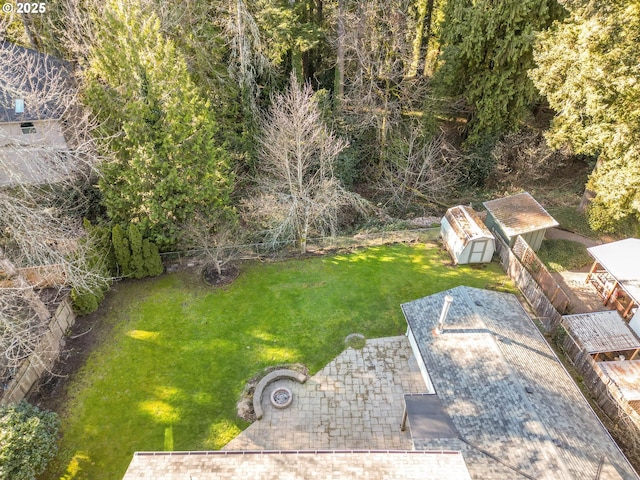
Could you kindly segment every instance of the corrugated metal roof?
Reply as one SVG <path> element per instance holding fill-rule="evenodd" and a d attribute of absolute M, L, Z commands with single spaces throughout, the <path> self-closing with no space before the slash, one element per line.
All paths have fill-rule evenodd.
<path fill-rule="evenodd" d="M 527 192 L 482 203 L 485 207 L 502 227 L 505 233 L 510 237 L 540 230 L 559 226 L 559 223 Z"/>
<path fill-rule="evenodd" d="M 303 480 L 315 478 L 324 480 L 354 478 L 365 480 L 425 480 L 434 479 L 472 480 L 460 452 L 442 451 L 429 452 L 421 451 L 362 451 L 256 451 L 162 452 L 136 453 L 123 480 L 170 480 L 183 479 L 213 480 L 258 479 L 262 480 L 297 479 Z"/>
<path fill-rule="evenodd" d="M 622 287 L 627 293 L 636 303 L 640 304 L 640 239 L 632 238 L 609 243 L 588 248 L 587 250 L 590 255 L 617 280 Z"/>
<path fill-rule="evenodd" d="M 494 238 L 493 234 L 488 229 L 478 215 L 472 208 L 460 205 L 449 209 L 445 214 L 445 218 L 448 222 L 456 235 L 462 240 L 465 246 L 469 241 L 480 238 Z"/>
<path fill-rule="evenodd" d="M 574 339 L 590 354 L 640 349 L 640 341 L 619 315 L 617 311 L 602 311 L 577 314 L 563 316 L 562 323 Z"/>
<path fill-rule="evenodd" d="M 599 362 L 598 365 L 609 377 L 617 386 L 627 401 L 640 401 L 640 360 L 629 361 Z"/>

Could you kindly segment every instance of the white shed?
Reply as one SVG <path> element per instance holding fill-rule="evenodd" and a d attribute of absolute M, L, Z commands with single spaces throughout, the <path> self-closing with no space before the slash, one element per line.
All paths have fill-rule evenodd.
<path fill-rule="evenodd" d="M 487 263 L 491 261 L 495 248 L 495 238 L 472 208 L 463 206 L 457 206 L 449 209 L 441 221 L 441 236 L 446 247 L 456 264 Z"/>

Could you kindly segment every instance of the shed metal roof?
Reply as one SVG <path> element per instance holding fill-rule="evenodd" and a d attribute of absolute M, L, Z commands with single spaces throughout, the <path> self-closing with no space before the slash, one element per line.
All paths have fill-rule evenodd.
<path fill-rule="evenodd" d="M 257 479 L 261 480 L 300 479 L 342 480 L 348 478 L 367 480 L 433 480 L 445 478 L 455 480 L 472 480 L 460 452 L 444 451 L 363 451 L 249 451 L 167 452 L 140 452 L 135 454 L 123 480 L 174 480 L 191 478 L 201 480 L 232 480 Z"/>
<path fill-rule="evenodd" d="M 607 272 L 613 276 L 627 293 L 636 303 L 640 304 L 640 239 L 632 238 L 609 243 L 588 248 L 587 251 Z"/>
<path fill-rule="evenodd" d="M 510 237 L 559 226 L 559 224 L 529 193 L 525 192 L 511 196 L 493 200 L 483 203 L 488 212 L 490 212 L 496 222 L 502 226 L 504 232 Z"/>
<path fill-rule="evenodd" d="M 633 360 L 629 361 L 598 362 L 598 365 L 609 377 L 617 386 L 627 401 L 636 401 L 640 402 L 640 360 Z"/>
<path fill-rule="evenodd" d="M 476 212 L 471 208 L 460 205 L 446 210 L 445 218 L 448 222 L 455 233 L 463 242 L 466 245 L 468 241 L 480 238 L 487 238 L 494 239 L 493 235 L 485 225 Z"/>
<path fill-rule="evenodd" d="M 640 341 L 633 332 L 621 318 L 617 311 L 590 312 L 563 316 L 562 323 L 571 335 L 589 354 L 633 350 L 640 349 Z"/>

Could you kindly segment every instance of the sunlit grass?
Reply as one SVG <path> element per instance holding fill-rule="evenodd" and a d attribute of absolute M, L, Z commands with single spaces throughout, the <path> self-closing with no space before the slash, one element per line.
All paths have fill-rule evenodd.
<path fill-rule="evenodd" d="M 236 404 L 246 381 L 269 365 L 302 362 L 314 373 L 343 350 L 345 336 L 356 331 L 370 338 L 402 334 L 407 330 L 399 304 L 462 284 L 479 287 L 503 285 L 506 280 L 497 264 L 473 268 L 451 266 L 448 255 L 435 246 L 399 245 L 367 249 L 358 253 L 276 263 L 243 265 L 240 277 L 228 288 L 217 290 L 204 286 L 194 274 L 173 274 L 154 279 L 119 284 L 102 321 L 110 327 L 99 348 L 92 353 L 82 371 L 72 381 L 62 419 L 61 453 L 46 479 L 121 479 L 135 451 L 220 449 L 248 425 L 236 417 Z"/>

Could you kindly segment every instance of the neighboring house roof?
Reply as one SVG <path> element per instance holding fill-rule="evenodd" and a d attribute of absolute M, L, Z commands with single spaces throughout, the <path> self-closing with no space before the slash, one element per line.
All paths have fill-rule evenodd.
<path fill-rule="evenodd" d="M 640 304 L 640 239 L 632 238 L 609 243 L 588 248 L 587 251 L 620 285 L 633 300 L 635 303 Z"/>
<path fill-rule="evenodd" d="M 480 238 L 487 238 L 494 239 L 493 235 L 485 225 L 476 212 L 471 208 L 460 205 L 446 210 L 445 218 L 458 238 L 466 245 L 468 241 Z"/>
<path fill-rule="evenodd" d="M 618 361 L 598 362 L 598 366 L 611 380 L 618 388 L 624 398 L 634 410 L 640 414 L 640 360 L 634 360 L 630 361 Z"/>
<path fill-rule="evenodd" d="M 201 480 L 232 480 L 257 479 L 262 480 L 297 479 L 304 480 L 312 478 L 324 479 L 395 480 L 434 480 L 438 479 L 471 480 L 460 452 L 439 451 L 435 452 L 397 451 L 288 451 L 281 452 L 267 451 L 210 451 L 206 452 L 164 452 L 136 453 L 123 480 L 172 480 L 180 478 L 191 478 Z"/>
<path fill-rule="evenodd" d="M 610 311 L 592 312 L 563 316 L 562 323 L 572 337 L 587 353 L 592 354 L 640 349 L 640 341 L 620 316 L 616 310 Z"/>
<path fill-rule="evenodd" d="M 61 117 L 63 109 L 52 88 L 59 89 L 63 87 L 64 79 L 69 77 L 70 68 L 67 62 L 36 51 L 16 45 L 6 41 L 0 41 L 0 56 L 7 58 L 11 55 L 17 55 L 26 61 L 14 62 L 6 62 L 0 61 L 0 123 L 13 122 L 26 122 L 35 120 L 56 119 Z M 24 113 L 15 113 L 15 99 L 25 99 Z M 46 100 L 35 102 L 36 98 Z M 54 78 L 55 86 L 51 83 Z"/>
<path fill-rule="evenodd" d="M 404 304 L 402 308 L 431 381 L 445 411 L 460 434 L 460 438 L 413 438 L 415 449 L 429 449 L 440 448 L 461 451 L 473 479 L 511 479 L 515 478 L 558 479 L 597 478 L 610 480 L 639 478 L 600 422 L 579 390 L 537 328 L 525 312 L 514 295 L 466 287 L 458 287 Z M 433 331 L 437 324 L 446 294 L 453 297 L 443 333 L 435 336 Z"/>
<path fill-rule="evenodd" d="M 546 229 L 559 226 L 559 223 L 527 192 L 482 203 L 491 215 L 502 228 L 505 234 L 512 237 L 530 232 Z"/>

